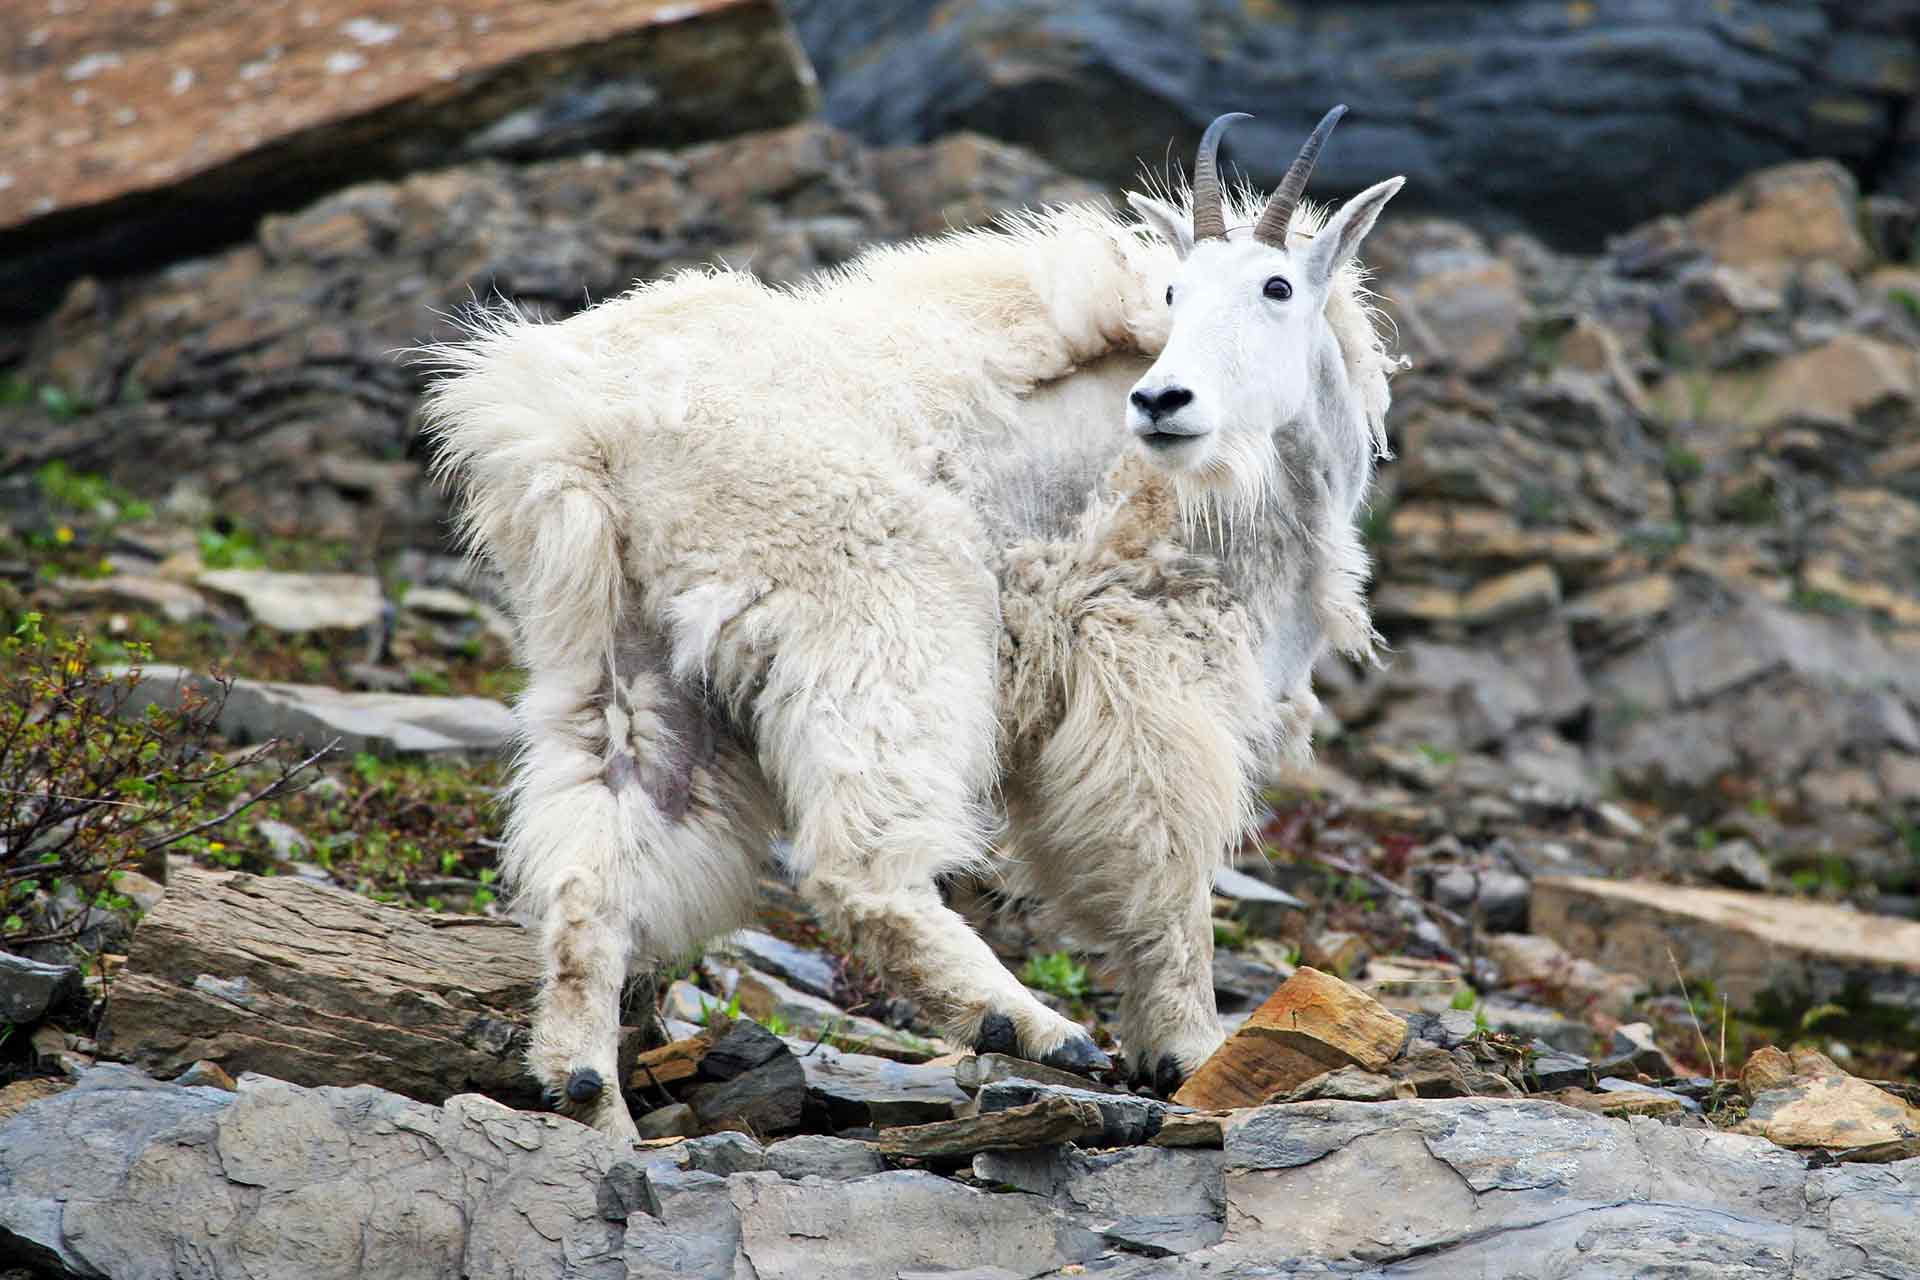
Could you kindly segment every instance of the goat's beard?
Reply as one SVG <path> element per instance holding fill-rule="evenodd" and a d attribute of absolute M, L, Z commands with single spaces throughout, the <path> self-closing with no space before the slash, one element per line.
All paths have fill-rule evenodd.
<path fill-rule="evenodd" d="M 1272 498 L 1281 461 L 1271 435 L 1265 432 L 1232 432 L 1215 435 L 1205 459 L 1172 475 L 1182 533 L 1187 542 L 1204 541 L 1223 548 L 1237 533 L 1253 534 Z"/>

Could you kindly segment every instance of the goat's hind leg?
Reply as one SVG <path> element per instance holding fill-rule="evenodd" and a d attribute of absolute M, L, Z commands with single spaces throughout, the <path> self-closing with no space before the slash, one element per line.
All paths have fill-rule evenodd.
<path fill-rule="evenodd" d="M 740 920 L 750 900 L 752 860 L 728 839 L 717 808 L 689 815 L 695 787 L 710 788 L 715 775 L 685 731 L 686 716 L 661 715 L 684 702 L 663 676 L 642 669 L 608 686 L 605 675 L 539 673 L 520 705 L 530 741 L 516 774 L 505 868 L 518 902 L 537 922 L 545 971 L 526 1059 L 553 1109 L 617 1136 L 637 1137 L 616 1070 L 622 989 L 630 972 L 667 960 Z"/>

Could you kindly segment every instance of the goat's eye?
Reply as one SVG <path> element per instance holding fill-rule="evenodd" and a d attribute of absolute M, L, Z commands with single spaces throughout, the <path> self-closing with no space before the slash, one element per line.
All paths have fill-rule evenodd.
<path fill-rule="evenodd" d="M 1168 306 L 1171 306 L 1173 302 L 1173 289 L 1171 285 L 1169 285 L 1166 291 L 1166 302 Z"/>
<path fill-rule="evenodd" d="M 1288 299 L 1292 296 L 1293 290 L 1291 284 L 1283 277 L 1275 276 L 1267 279 L 1263 287 L 1263 294 L 1266 298 L 1283 301 Z"/>

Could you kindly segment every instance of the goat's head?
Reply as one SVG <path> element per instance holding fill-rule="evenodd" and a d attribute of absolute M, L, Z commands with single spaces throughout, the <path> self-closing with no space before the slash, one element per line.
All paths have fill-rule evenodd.
<path fill-rule="evenodd" d="M 1320 149 L 1346 108 L 1338 105 L 1315 128 L 1253 226 L 1229 228 L 1216 157 L 1221 136 L 1244 112 L 1220 116 L 1204 132 L 1194 169 L 1191 226 L 1174 206 L 1134 194 L 1129 202 L 1150 226 L 1174 248 L 1180 261 L 1166 296 L 1172 312 L 1170 337 L 1157 360 L 1132 388 L 1127 413 L 1129 427 L 1154 460 L 1171 471 L 1232 476 L 1243 462 L 1267 456 L 1266 444 L 1274 431 L 1300 418 L 1312 394 L 1312 355 L 1327 331 L 1324 310 L 1336 272 L 1352 255 L 1404 178 L 1396 177 L 1372 186 L 1346 203 L 1313 238 L 1289 243 L 1288 231 Z"/>

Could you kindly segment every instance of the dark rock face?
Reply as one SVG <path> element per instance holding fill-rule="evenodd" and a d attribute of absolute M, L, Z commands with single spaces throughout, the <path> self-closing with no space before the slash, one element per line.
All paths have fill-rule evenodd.
<path fill-rule="evenodd" d="M 963 5 L 914 0 L 875 10 L 857 0 L 792 0 L 794 19 L 823 83 L 828 118 L 877 142 L 912 141 L 966 127 L 1030 145 L 1067 170 L 1118 183 L 1171 154 L 1184 162 L 1207 119 L 1234 108 L 1257 114 L 1229 135 L 1231 157 L 1264 184 L 1275 180 L 1312 124 L 1335 101 L 1356 109 L 1318 169 L 1320 194 L 1350 193 L 1390 172 L 1410 177 L 1402 202 L 1470 216 L 1483 227 L 1523 225 L 1560 244 L 1585 245 L 1638 219 L 1694 204 L 1752 169 L 1803 155 L 1836 155 L 1871 180 L 1894 163 L 1903 114 L 1910 122 L 1920 16 L 1900 0 L 1774 0 L 1725 6 L 1514 0 L 1489 5 L 1426 0 L 1361 5 L 1026 1 Z"/>

